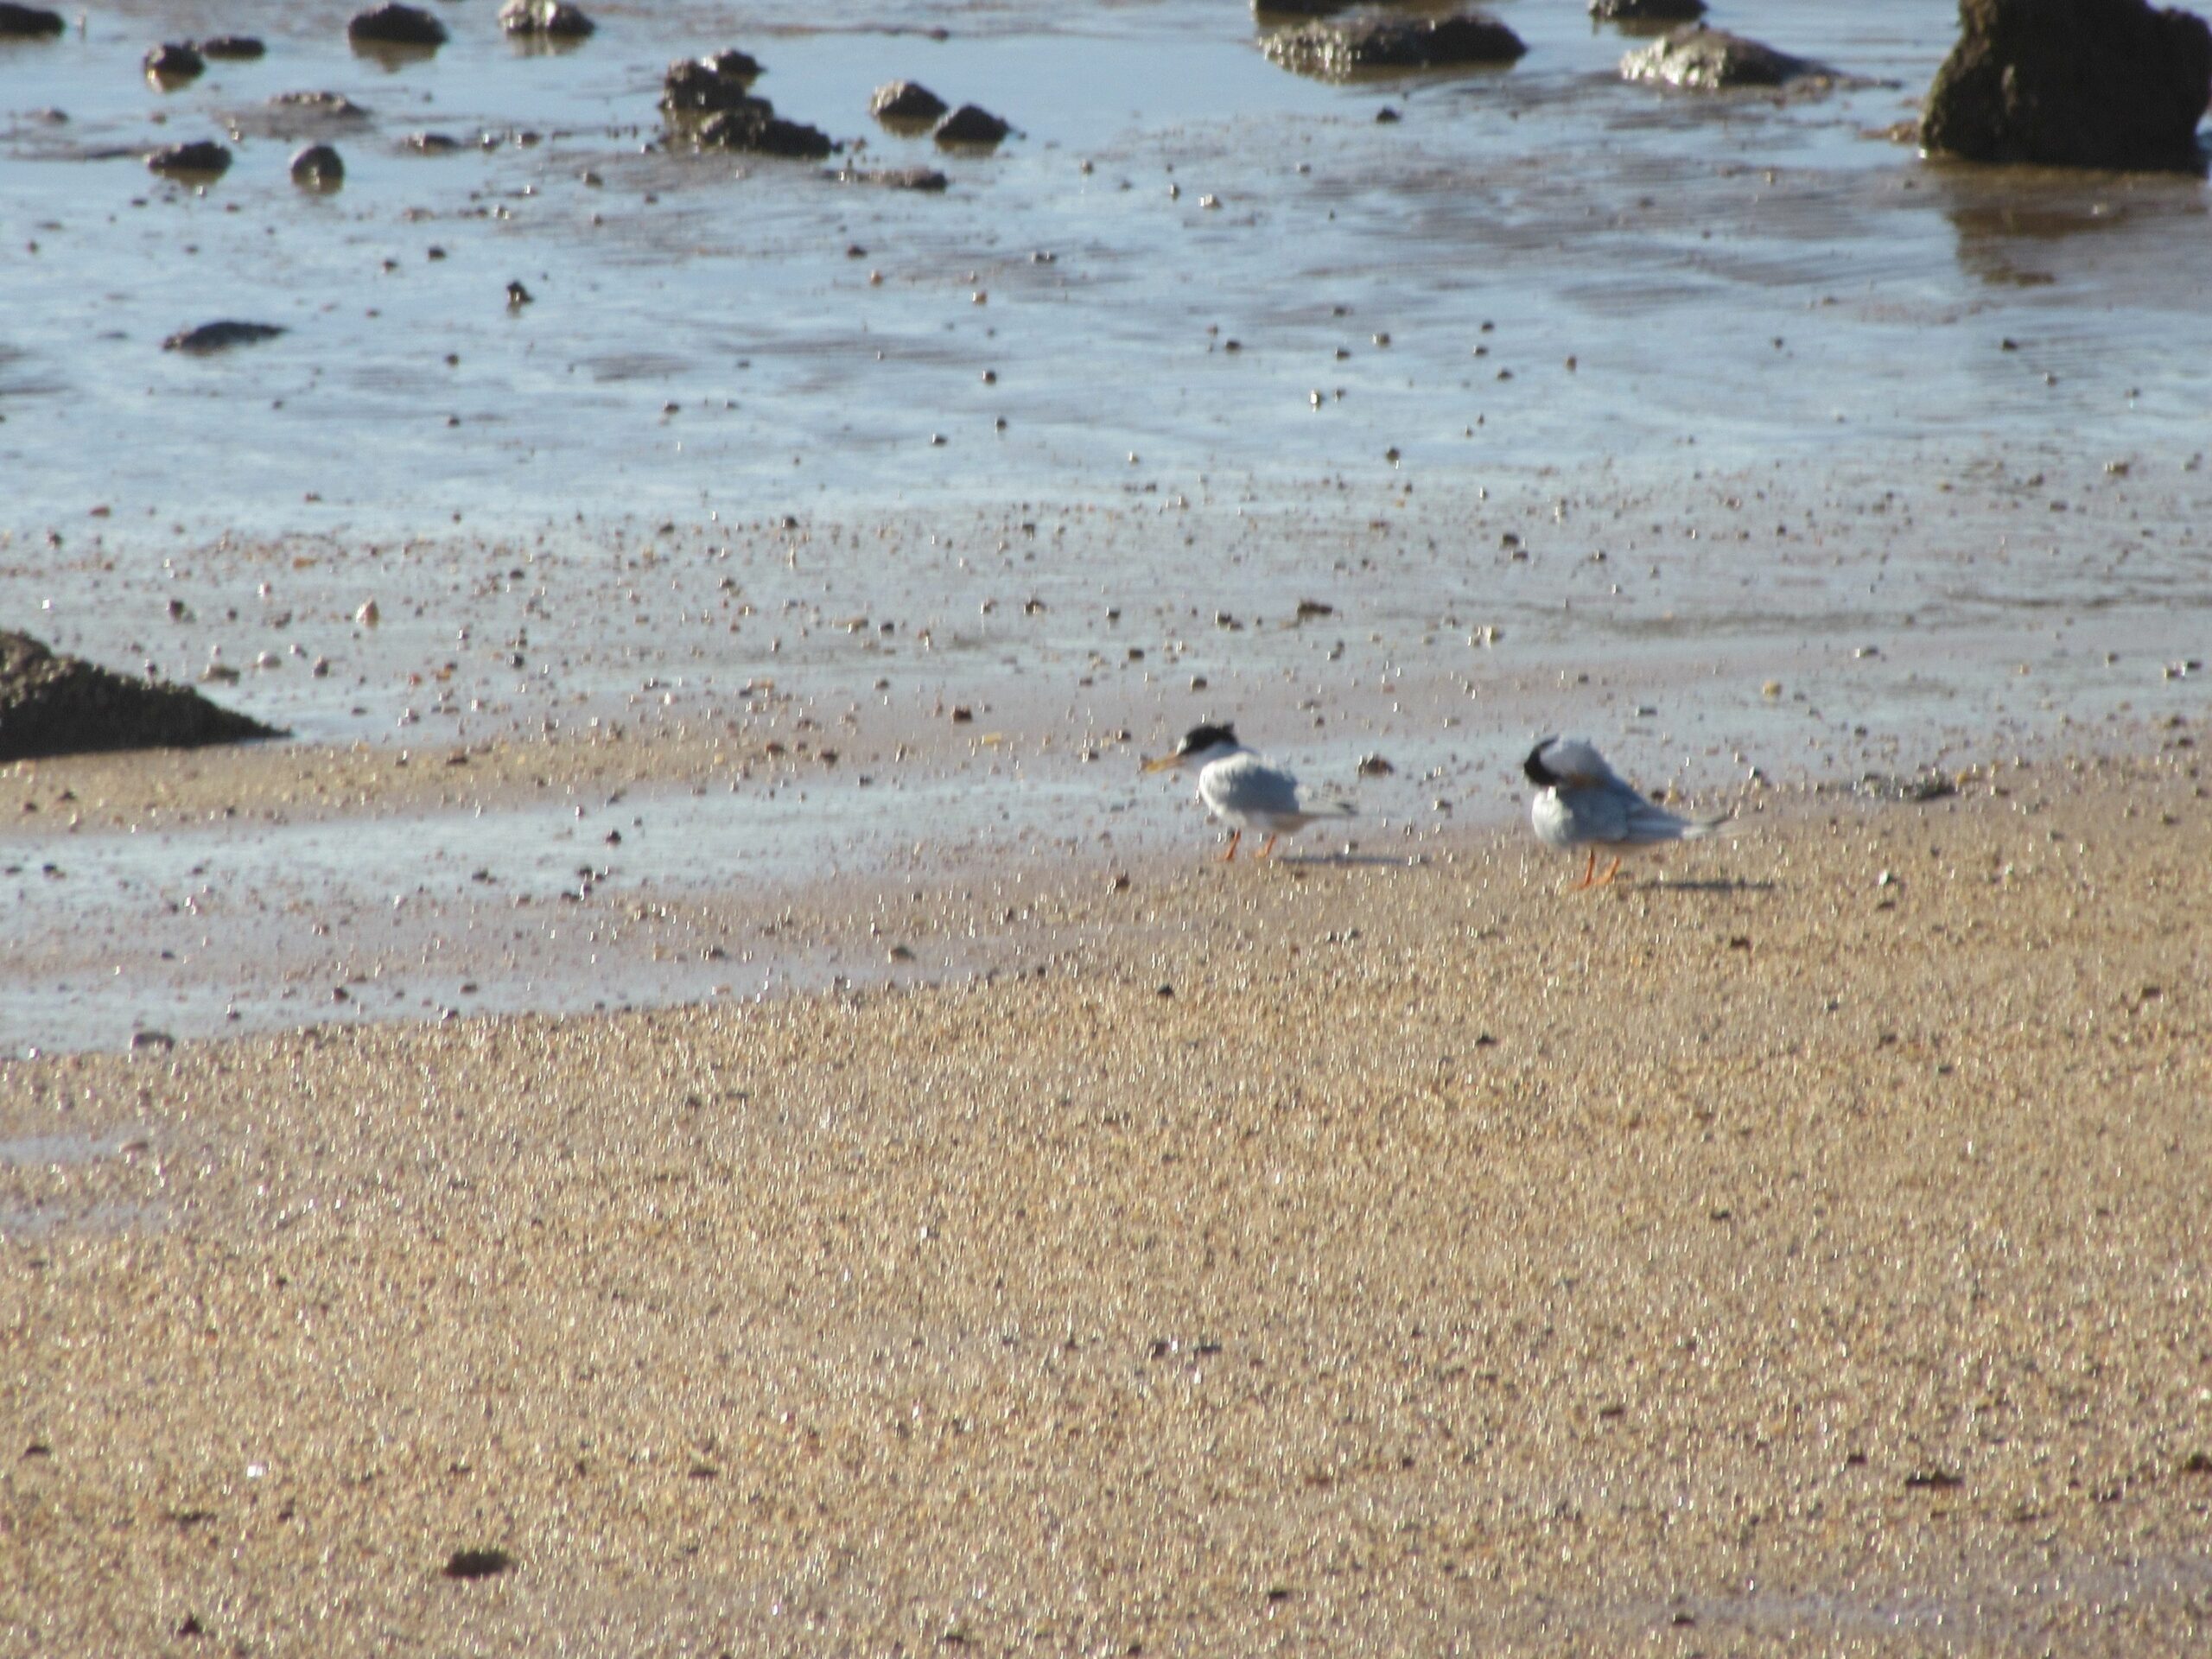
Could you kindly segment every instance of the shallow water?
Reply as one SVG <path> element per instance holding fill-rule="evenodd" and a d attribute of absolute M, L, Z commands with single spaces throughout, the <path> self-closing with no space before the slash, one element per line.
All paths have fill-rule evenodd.
<path fill-rule="evenodd" d="M 2171 448 L 2212 409 L 2212 323 L 2197 301 L 2212 240 L 2200 181 L 1980 174 L 1922 165 L 1909 149 L 1865 136 L 1902 118 L 1948 44 L 1946 9 L 1917 3 L 1805 5 L 1772 21 L 1785 44 L 1873 82 L 1817 100 L 1694 99 L 1621 83 L 1613 71 L 1627 40 L 1562 4 L 1500 7 L 1532 49 L 1510 72 L 1339 87 L 1270 66 L 1242 6 L 1173 0 L 1156 5 L 883 6 L 850 26 L 817 27 L 811 8 L 760 11 L 741 29 L 715 7 L 600 7 L 601 33 L 574 51 L 526 53 L 499 38 L 488 7 L 450 10 L 451 43 L 394 71 L 347 50 L 340 6 L 96 9 L 83 35 L 0 54 L 6 257 L 0 266 L 0 453 L 17 531 L 68 524 L 95 505 L 192 531 L 417 530 L 453 513 L 496 531 L 584 513 L 797 511 L 1241 482 L 1276 488 L 1334 475 L 1434 483 L 1599 460 L 1631 482 L 1707 467 L 1949 447 L 2069 450 L 2088 425 L 2114 454 Z M 736 42 L 754 50 L 779 110 L 865 146 L 863 165 L 937 160 L 930 144 L 877 131 L 864 111 L 870 88 L 901 74 L 1004 112 L 1022 132 L 993 156 L 950 158 L 942 198 L 832 184 L 811 165 L 649 155 L 659 72 L 672 57 Z M 331 136 L 349 159 L 346 188 L 327 199 L 294 190 L 265 99 L 303 88 L 341 91 L 371 118 Z M 162 94 L 136 72 L 145 46 L 213 26 L 265 34 L 270 54 Z M 238 130 L 229 175 L 199 193 L 146 174 L 143 148 Z M 168 334 L 219 316 L 281 324 L 282 340 L 200 360 L 156 349 Z M 422 130 L 463 141 L 448 157 L 404 149 Z M 536 302 L 510 311 L 511 278 Z"/>
<path fill-rule="evenodd" d="M 617 877 L 698 901 L 830 873 L 897 881 L 1165 852 L 1199 839 L 1185 785 L 1136 778 L 1135 760 L 1205 716 L 1362 796 L 1361 849 L 1394 857 L 1519 810 L 1516 757 L 1538 731 L 1588 730 L 1647 785 L 1827 782 L 1999 753 L 2100 746 L 2202 713 L 2212 611 L 2201 576 L 2212 508 L 2212 227 L 2203 181 L 1939 167 L 1889 140 L 1950 43 L 1948 6 L 1808 3 L 1757 22 L 1772 41 L 1862 78 L 1825 98 L 1699 99 L 1620 82 L 1624 38 L 1562 3 L 1497 7 L 1532 48 L 1510 71 L 1331 86 L 1275 69 L 1239 4 L 886 4 L 825 27 L 808 7 L 594 6 L 600 34 L 570 52 L 523 52 L 498 37 L 489 6 L 442 8 L 452 41 L 395 69 L 346 49 L 341 5 L 110 6 L 59 43 L 0 48 L 0 619 L 111 665 L 189 679 L 213 661 L 246 671 L 214 694 L 312 741 L 416 747 L 709 730 L 839 746 L 836 772 L 646 791 Z M 575 879 L 575 801 L 132 834 L 125 803 L 55 854 L 51 817 L 8 832 L 15 969 L 0 989 L 0 1041 L 119 1043 L 136 1022 L 209 1030 L 245 996 L 258 1020 L 328 1018 L 361 953 L 285 932 L 297 917 L 416 908 L 434 918 L 376 957 L 385 1012 L 451 1007 L 465 974 L 490 1007 L 561 1007 L 704 993 L 715 970 L 566 947 L 434 970 L 427 941 L 486 921 L 467 874 L 491 867 L 550 891 Z M 941 164 L 941 196 L 836 183 L 821 167 L 660 154 L 655 98 L 669 60 L 731 44 L 753 51 L 779 111 L 855 143 L 855 165 Z M 869 90 L 899 75 L 1005 114 L 1020 131 L 994 156 L 944 157 L 868 119 Z M 370 112 L 331 137 L 349 169 L 334 196 L 296 191 L 276 92 L 337 90 Z M 219 29 L 264 35 L 270 54 L 164 94 L 137 73 L 147 45 Z M 209 863 L 255 898 L 219 968 L 163 918 Z M 234 166 L 202 192 L 156 180 L 137 159 L 153 143 L 230 134 Z M 166 335 L 220 317 L 280 324 L 281 338 L 202 359 L 159 349 Z M 426 130 L 461 141 L 439 157 L 405 146 Z"/>

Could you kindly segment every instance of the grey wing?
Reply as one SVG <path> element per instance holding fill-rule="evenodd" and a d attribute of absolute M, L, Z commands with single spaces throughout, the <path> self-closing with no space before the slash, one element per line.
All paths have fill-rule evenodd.
<path fill-rule="evenodd" d="M 1201 779 L 1201 791 L 1210 807 L 1222 813 L 1289 815 L 1301 811 L 1297 782 L 1293 775 L 1249 753 L 1239 753 L 1206 767 Z"/>
<path fill-rule="evenodd" d="M 1628 785 L 1614 779 L 1601 785 L 1559 790 L 1560 798 L 1571 814 L 1575 841 L 1611 845 L 1626 843 L 1639 838 L 1632 834 L 1632 821 L 1637 809 L 1646 804 Z"/>
<path fill-rule="evenodd" d="M 1631 803 L 1627 810 L 1624 833 L 1618 838 L 1629 842 L 1645 843 L 1681 839 L 1695 830 L 1691 822 L 1631 792 Z"/>

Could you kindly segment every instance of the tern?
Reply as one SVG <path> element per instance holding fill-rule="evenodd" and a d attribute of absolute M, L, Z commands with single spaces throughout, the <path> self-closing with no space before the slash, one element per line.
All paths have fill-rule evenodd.
<path fill-rule="evenodd" d="M 1540 790 L 1532 801 L 1530 815 L 1535 835 L 1547 845 L 1561 852 L 1587 847 L 1585 871 L 1567 890 L 1579 891 L 1610 884 L 1618 872 L 1624 855 L 1663 842 L 1705 837 L 1722 831 L 1728 821 L 1724 817 L 1693 821 L 1655 804 L 1619 777 L 1587 739 L 1554 737 L 1540 740 L 1522 763 L 1523 772 Z M 1594 872 L 1599 850 L 1612 854 L 1611 862 L 1601 876 Z"/>
<path fill-rule="evenodd" d="M 1201 724 L 1186 732 L 1172 752 L 1143 764 L 1147 772 L 1196 769 L 1198 776 L 1197 798 L 1232 830 L 1223 861 L 1233 859 L 1245 829 L 1264 831 L 1267 838 L 1255 856 L 1268 857 L 1279 836 L 1295 834 L 1317 819 L 1356 817 L 1356 805 L 1340 796 L 1309 794 L 1289 771 L 1267 762 L 1243 745 L 1230 725 Z"/>

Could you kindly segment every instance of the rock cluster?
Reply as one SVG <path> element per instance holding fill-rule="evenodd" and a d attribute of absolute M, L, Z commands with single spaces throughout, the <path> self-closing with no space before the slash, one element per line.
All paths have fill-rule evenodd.
<path fill-rule="evenodd" d="M 704 58 L 677 60 L 665 74 L 661 104 L 671 139 L 701 149 L 725 149 L 787 158 L 817 160 L 828 156 L 835 146 L 820 130 L 777 116 L 769 100 L 753 96 L 748 89 L 762 71 L 756 59 L 733 48 Z"/>

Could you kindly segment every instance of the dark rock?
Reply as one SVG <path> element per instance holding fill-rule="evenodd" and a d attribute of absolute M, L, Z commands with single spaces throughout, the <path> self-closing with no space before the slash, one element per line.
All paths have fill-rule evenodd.
<path fill-rule="evenodd" d="M 534 35 L 562 40 L 580 40 L 594 33 L 595 24 L 580 9 L 564 0 L 506 0 L 499 15 L 499 26 L 509 35 Z"/>
<path fill-rule="evenodd" d="M 1698 23 L 1678 29 L 1650 46 L 1630 53 L 1622 60 L 1621 73 L 1626 80 L 1654 82 L 1688 90 L 1714 91 L 1748 87 L 1773 89 L 1808 77 L 1834 81 L 1836 72 L 1817 63 L 1785 54 L 1758 42 Z"/>
<path fill-rule="evenodd" d="M 441 156 L 456 153 L 462 148 L 460 141 L 446 134 L 432 131 L 423 131 L 409 135 L 402 141 L 404 148 L 417 154 L 427 156 Z"/>
<path fill-rule="evenodd" d="M 763 72 L 760 64 L 746 53 L 733 48 L 703 58 L 682 60 L 671 64 L 664 77 L 660 107 L 671 116 L 693 118 L 734 108 L 750 100 L 748 89 Z"/>
<path fill-rule="evenodd" d="M 869 169 L 842 168 L 833 175 L 838 182 L 928 193 L 941 192 L 948 188 L 949 181 L 946 175 L 935 168 L 914 167 Z"/>
<path fill-rule="evenodd" d="M 721 149 L 791 159 L 818 160 L 826 158 L 834 149 L 830 139 L 817 129 L 778 117 L 766 99 L 749 99 L 743 105 L 718 111 L 698 126 L 693 140 L 699 149 Z"/>
<path fill-rule="evenodd" d="M 166 90 L 195 79 L 204 72 L 206 65 L 202 54 L 189 42 L 169 42 L 150 48 L 144 56 L 143 67 L 148 77 Z"/>
<path fill-rule="evenodd" d="M 2154 10 L 2141 0 L 1961 0 L 1961 37 L 1939 70 L 1929 92 L 1920 134 L 1925 149 L 1974 161 L 2116 168 L 2203 171 L 2205 162 L 2195 133 L 2212 93 L 2212 32 L 2203 19 L 2178 10 Z"/>
<path fill-rule="evenodd" d="M 447 41 L 448 33 L 442 22 L 424 10 L 390 0 L 356 15 L 347 22 L 347 38 L 353 45 L 434 50 Z"/>
<path fill-rule="evenodd" d="M 443 1569 L 444 1576 L 461 1580 L 472 1580 L 497 1575 L 509 1570 L 513 1565 L 512 1558 L 504 1549 L 457 1549 L 449 1557 Z"/>
<path fill-rule="evenodd" d="M 0 40 L 21 40 L 53 38 L 63 34 L 66 26 L 62 17 L 52 10 L 0 1 Z"/>
<path fill-rule="evenodd" d="M 1319 21 L 1266 36 L 1262 44 L 1265 55 L 1285 69 L 1323 79 L 1340 79 L 1366 73 L 1512 64 L 1526 53 L 1525 44 L 1510 29 L 1479 12 L 1464 12 L 1440 18 L 1400 19 L 1362 15 L 1344 21 Z"/>
<path fill-rule="evenodd" d="M 197 46 L 203 56 L 210 60 L 240 61 L 258 60 L 266 55 L 266 45 L 257 37 L 240 35 L 224 35 L 200 41 Z"/>
<path fill-rule="evenodd" d="M 231 165 L 232 153 L 225 144 L 206 140 L 168 145 L 148 154 L 145 163 L 150 170 L 165 176 L 188 181 L 200 181 L 220 176 Z"/>
<path fill-rule="evenodd" d="M 294 155 L 289 164 L 289 175 L 294 183 L 302 188 L 324 193 L 334 191 L 342 185 L 346 175 L 342 159 L 335 148 L 325 143 L 315 143 L 302 148 Z"/>
<path fill-rule="evenodd" d="M 165 338 L 162 349 L 203 355 L 280 336 L 286 331 L 280 326 L 228 320 L 206 323 Z"/>
<path fill-rule="evenodd" d="M 877 88 L 870 101 L 870 113 L 882 124 L 892 130 L 914 132 L 924 130 L 946 113 L 949 106 L 929 89 L 912 81 L 897 80 Z"/>
<path fill-rule="evenodd" d="M 1350 8 L 1355 0 L 1252 0 L 1252 10 L 1255 19 L 1262 27 L 1277 26 L 1292 21 L 1323 17 Z"/>
<path fill-rule="evenodd" d="M 1645 28 L 1694 22 L 1704 16 L 1707 10 L 1705 0 L 1591 0 L 1587 10 L 1592 20 L 1632 28 Z"/>
<path fill-rule="evenodd" d="M 0 631 L 0 764 L 22 759 L 123 749 L 194 747 L 282 735 L 251 718 L 219 707 L 189 689 L 133 681 L 74 658 L 55 656 L 44 644 L 25 634 Z"/>
<path fill-rule="evenodd" d="M 993 147 L 1001 142 L 1013 131 L 1008 123 L 974 105 L 963 105 L 942 119 L 934 130 L 935 142 L 942 146 Z"/>

